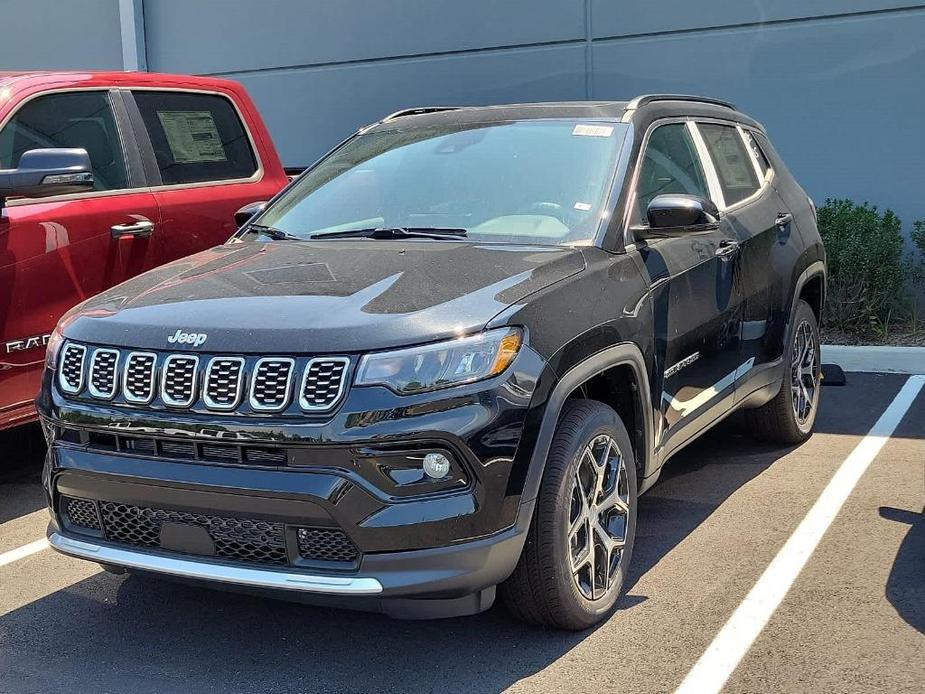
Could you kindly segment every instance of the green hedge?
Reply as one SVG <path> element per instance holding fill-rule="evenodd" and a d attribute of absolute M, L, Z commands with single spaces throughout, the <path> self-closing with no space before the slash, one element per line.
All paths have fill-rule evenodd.
<path fill-rule="evenodd" d="M 904 253 L 901 220 L 891 211 L 878 212 L 877 207 L 864 203 L 860 205 L 845 199 L 829 199 L 818 211 L 818 226 L 826 249 L 829 274 L 826 307 L 826 323 L 840 329 L 856 332 L 883 331 L 890 323 L 909 318 L 913 310 L 910 287 L 922 281 L 921 265 Z M 925 253 L 925 222 L 916 222 L 913 226 L 912 239 Z"/>

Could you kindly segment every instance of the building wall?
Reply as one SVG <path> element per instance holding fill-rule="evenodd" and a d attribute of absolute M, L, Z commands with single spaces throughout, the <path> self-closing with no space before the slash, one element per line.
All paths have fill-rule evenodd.
<path fill-rule="evenodd" d="M 119 70 L 123 67 L 119 23 L 118 0 L 0 0 L 0 71 L 46 69 L 110 69 Z"/>
<path fill-rule="evenodd" d="M 925 3 L 897 0 L 572 0 L 120 0 L 82 0 L 65 4 L 51 0 L 0 0 L 0 17 L 15 17 L 20 25 L 0 42 L 0 70 L 12 67 L 109 68 L 120 65 L 119 6 L 133 6 L 142 13 L 148 70 L 216 74 L 244 82 L 262 111 L 286 165 L 306 165 L 359 126 L 405 106 L 597 98 L 625 98 L 644 92 L 702 93 L 728 99 L 764 123 L 796 176 L 818 202 L 829 196 L 845 196 L 893 208 L 907 224 L 925 216 L 922 164 L 925 158 Z"/>

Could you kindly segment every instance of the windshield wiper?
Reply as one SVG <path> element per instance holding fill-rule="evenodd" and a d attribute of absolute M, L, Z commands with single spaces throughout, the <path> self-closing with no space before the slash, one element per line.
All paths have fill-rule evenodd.
<path fill-rule="evenodd" d="M 426 238 L 442 240 L 462 238 L 467 236 L 467 230 L 462 228 L 434 227 L 378 227 L 374 228 L 368 228 L 312 234 L 309 238 L 313 239 L 336 238 L 361 238 L 384 239 L 420 238 Z"/>
<path fill-rule="evenodd" d="M 299 237 L 274 227 L 257 224 L 250 224 L 246 231 L 249 233 L 258 233 L 269 237 L 274 240 L 301 240 Z"/>

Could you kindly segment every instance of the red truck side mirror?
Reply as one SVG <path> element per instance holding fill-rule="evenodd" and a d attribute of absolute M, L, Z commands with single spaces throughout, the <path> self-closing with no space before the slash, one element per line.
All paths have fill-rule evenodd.
<path fill-rule="evenodd" d="M 37 198 L 55 195 L 90 191 L 95 186 L 89 156 L 84 148 L 47 148 L 29 150 L 22 154 L 17 169 L 0 170 L 0 205 L 5 197 L 16 196 Z"/>

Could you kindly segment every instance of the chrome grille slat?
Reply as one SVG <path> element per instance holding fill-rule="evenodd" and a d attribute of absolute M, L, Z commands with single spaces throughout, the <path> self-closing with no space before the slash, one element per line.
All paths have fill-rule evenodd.
<path fill-rule="evenodd" d="M 208 408 L 218 410 L 233 410 L 239 405 L 244 381 L 244 373 L 245 359 L 238 357 L 214 357 L 210 361 L 206 370 L 205 383 L 203 391 L 203 401 Z"/>
<path fill-rule="evenodd" d="M 190 355 L 172 354 L 165 359 L 162 371 L 161 388 L 161 397 L 165 405 L 173 407 L 189 407 L 196 399 L 196 384 L 199 360 L 198 356 Z"/>
<path fill-rule="evenodd" d="M 106 348 L 96 348 L 90 360 L 89 375 L 87 384 L 89 394 L 93 397 L 100 399 L 112 399 L 116 394 L 118 387 L 118 365 L 120 354 L 118 350 Z"/>
<path fill-rule="evenodd" d="M 130 352 L 126 360 L 123 372 L 123 395 L 128 402 L 135 404 L 148 404 L 154 399 L 156 388 L 156 370 L 157 354 L 150 352 Z"/>
<path fill-rule="evenodd" d="M 349 359 L 341 357 L 333 358 L 314 358 L 309 361 L 305 369 L 299 393 L 299 404 L 302 409 L 308 411 L 321 411 L 331 409 L 340 399 L 343 394 L 346 380 L 346 374 L 349 363 Z"/>
<path fill-rule="evenodd" d="M 295 364 L 294 358 L 269 357 L 259 359 L 255 365 L 251 383 L 249 403 L 254 410 L 264 412 L 279 411 L 285 409 L 290 400 L 292 376 Z"/>
<path fill-rule="evenodd" d="M 58 374 L 58 383 L 62 391 L 69 394 L 77 394 L 83 389 L 84 381 L 84 364 L 87 350 L 85 346 L 72 343 L 68 343 L 62 348 L 60 359 L 61 363 Z"/>

